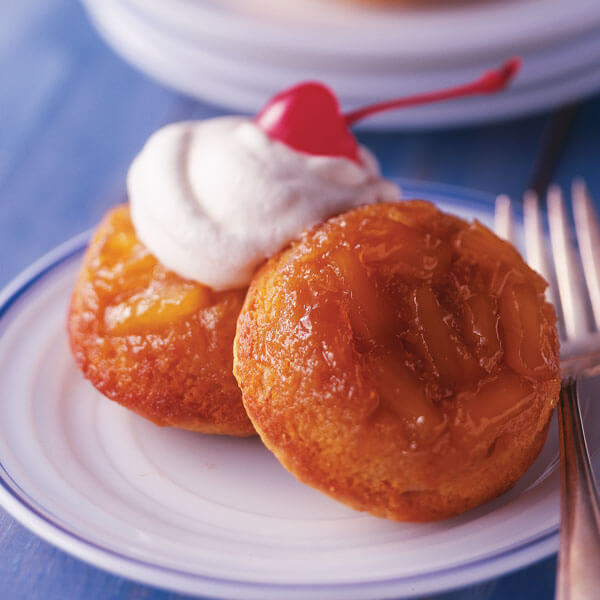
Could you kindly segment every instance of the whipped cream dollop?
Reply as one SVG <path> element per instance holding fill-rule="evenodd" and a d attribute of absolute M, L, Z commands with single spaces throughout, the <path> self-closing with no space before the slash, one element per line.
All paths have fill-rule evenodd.
<path fill-rule="evenodd" d="M 362 165 L 345 158 L 306 155 L 270 138 L 249 119 L 240 117 L 225 117 L 201 121 L 180 122 L 165 127 L 152 135 L 131 166 L 128 177 L 128 189 L 132 220 L 138 237 L 163 265 L 185 278 L 195 280 L 218 290 L 247 286 L 258 265 L 284 247 L 302 232 L 334 215 L 367 203 L 398 200 L 400 192 L 395 184 L 381 178 L 376 160 L 364 147 L 360 151 Z"/>

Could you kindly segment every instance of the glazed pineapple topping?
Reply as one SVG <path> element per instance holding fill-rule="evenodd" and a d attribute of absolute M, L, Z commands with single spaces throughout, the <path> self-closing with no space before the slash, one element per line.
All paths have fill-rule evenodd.
<path fill-rule="evenodd" d="M 71 301 L 68 324 L 71 347 L 79 367 L 102 393 L 157 424 L 175 426 L 202 432 L 236 435 L 250 435 L 254 432 L 241 403 L 241 395 L 232 374 L 232 346 L 236 322 L 245 294 L 245 289 L 217 292 L 199 283 L 182 278 L 162 265 L 139 240 L 134 231 L 127 206 L 123 204 L 109 212 L 98 228 L 87 250 Z"/>
<path fill-rule="evenodd" d="M 470 224 L 439 211 L 431 204 L 421 201 L 368 205 L 332 219 L 268 262 L 253 281 L 237 324 L 234 369 L 249 417 L 266 444 L 298 478 L 353 506 L 396 519 L 431 519 L 455 514 L 491 498 L 513 485 L 541 449 L 559 385 L 559 357 L 554 310 L 544 299 L 545 281 L 526 265 L 514 248 L 477 222 Z"/>
<path fill-rule="evenodd" d="M 338 339 L 343 350 L 335 359 L 335 373 L 355 373 L 359 363 L 361 384 L 371 386 L 374 392 L 368 413 L 374 418 L 379 412 L 392 411 L 405 426 L 407 448 L 433 444 L 439 436 L 432 430 L 450 418 L 502 419 L 517 397 L 525 400 L 535 389 L 528 379 L 546 380 L 557 374 L 553 309 L 542 301 L 546 283 L 524 263 L 516 250 L 477 222 L 470 225 L 437 211 L 430 203 L 403 203 L 391 220 L 386 217 L 384 205 L 370 207 L 346 217 L 342 215 L 321 235 L 310 236 L 311 242 L 297 248 L 296 255 L 304 254 L 297 262 L 293 261 L 272 283 L 274 302 L 284 301 L 286 330 L 294 322 L 307 333 L 285 344 L 316 344 L 327 348 Z M 285 343 L 276 335 L 265 335 L 264 359 L 271 355 L 268 345 Z M 290 364 L 294 364 L 293 354 L 306 354 L 298 348 L 290 349 Z M 457 405 L 467 410 L 463 416 L 456 413 Z M 315 382 L 315 389 L 322 389 L 324 384 Z"/>

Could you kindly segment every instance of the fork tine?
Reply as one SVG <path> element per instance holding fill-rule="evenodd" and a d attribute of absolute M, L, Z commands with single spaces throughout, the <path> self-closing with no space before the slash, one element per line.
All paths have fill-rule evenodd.
<path fill-rule="evenodd" d="M 494 229 L 497 235 L 514 244 L 516 240 L 515 228 L 510 199 L 507 195 L 503 194 L 497 196 L 495 204 Z"/>
<path fill-rule="evenodd" d="M 572 185 L 572 199 L 576 233 L 583 266 L 583 270 L 589 294 L 596 329 L 600 329 L 600 228 L 597 215 L 590 198 L 584 181 L 580 179 L 574 181 Z"/>
<path fill-rule="evenodd" d="M 535 270 L 542 275 L 549 285 L 546 291 L 546 297 L 549 302 L 556 306 L 557 313 L 559 312 L 558 297 L 555 280 L 553 276 L 552 269 L 547 253 L 546 240 L 542 223 L 542 216 L 538 197 L 535 191 L 527 190 L 523 197 L 523 221 L 526 259 L 529 265 Z"/>
<path fill-rule="evenodd" d="M 547 198 L 549 230 L 555 270 L 566 334 L 567 339 L 585 335 L 589 332 L 586 319 L 587 308 L 585 302 L 586 293 L 572 240 L 569 233 L 570 229 L 567 219 L 561 190 L 558 186 L 554 185 L 549 188 Z"/>

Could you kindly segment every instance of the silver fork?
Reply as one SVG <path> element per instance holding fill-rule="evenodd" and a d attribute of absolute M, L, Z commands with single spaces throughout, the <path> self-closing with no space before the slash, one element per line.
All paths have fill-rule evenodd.
<path fill-rule="evenodd" d="M 562 383 L 558 404 L 561 466 L 561 511 L 560 538 L 555 600 L 587 600 L 600 597 L 600 501 L 585 439 L 577 390 L 577 381 L 600 370 L 600 229 L 597 216 L 583 180 L 573 182 L 571 195 L 577 247 L 574 242 L 561 189 L 557 186 L 550 187 L 547 196 L 547 212 L 552 260 L 548 255 L 541 211 L 537 196 L 534 192 L 526 192 L 523 199 L 523 223 L 525 252 L 528 263 L 549 282 L 548 298 L 556 307 L 561 341 L 561 361 Z M 509 198 L 503 195 L 496 198 L 495 229 L 499 235 L 515 243 L 517 235 Z"/>

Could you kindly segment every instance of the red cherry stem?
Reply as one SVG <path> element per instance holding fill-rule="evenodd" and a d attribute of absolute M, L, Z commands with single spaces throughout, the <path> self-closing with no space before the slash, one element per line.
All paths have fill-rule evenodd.
<path fill-rule="evenodd" d="M 431 103 L 451 99 L 472 95 L 494 93 L 504 89 L 520 69 L 522 60 L 518 57 L 513 57 L 505 62 L 502 66 L 497 69 L 487 71 L 475 81 L 454 87 L 427 93 L 420 94 L 370 105 L 350 112 L 344 115 L 345 124 L 349 126 L 373 114 L 389 110 Z"/>

